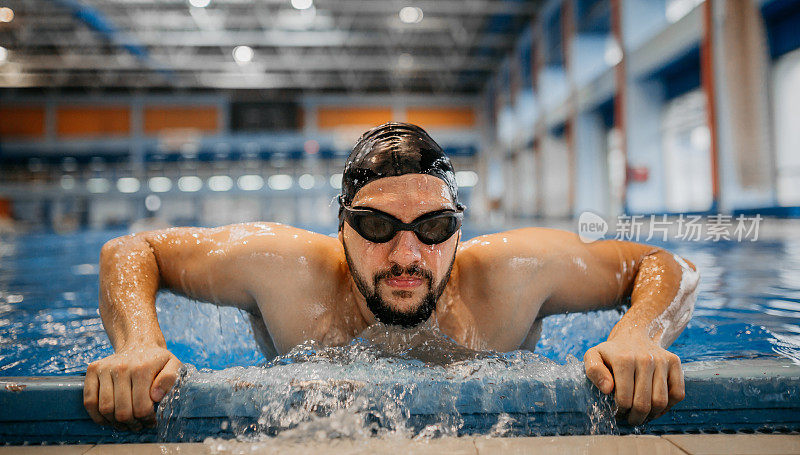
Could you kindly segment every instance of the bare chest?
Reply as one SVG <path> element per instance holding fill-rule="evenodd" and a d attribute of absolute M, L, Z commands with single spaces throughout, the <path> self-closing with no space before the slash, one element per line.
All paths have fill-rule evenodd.
<path fill-rule="evenodd" d="M 346 344 L 359 334 L 366 326 L 349 296 L 334 292 L 317 292 L 313 289 L 287 289 L 286 294 L 278 296 L 271 295 L 256 299 L 265 331 L 278 353 L 286 353 L 294 346 L 309 341 L 314 341 L 327 346 L 333 346 Z"/>
<path fill-rule="evenodd" d="M 454 286 L 449 285 L 439 299 L 433 315 L 441 331 L 463 346 L 478 350 L 493 350 L 504 352 L 522 348 L 533 350 L 538 339 L 538 328 L 529 317 L 519 317 L 521 313 L 518 307 L 523 298 L 481 297 L 479 292 L 460 291 Z M 270 301 L 259 301 L 266 333 L 279 353 L 285 353 L 298 344 L 311 340 L 330 346 L 344 345 L 359 335 L 369 325 L 358 308 L 355 296 L 344 293 L 333 293 L 317 295 L 296 293 L 284 302 Z M 535 305 L 540 306 L 542 302 L 527 302 L 524 306 Z"/>
<path fill-rule="evenodd" d="M 529 315 L 533 305 L 537 308 L 542 305 L 540 301 L 529 301 L 530 296 L 519 296 L 519 299 L 505 299 L 501 296 L 489 297 L 479 297 L 479 293 L 465 295 L 463 293 L 445 292 L 440 299 L 437 306 L 437 321 L 441 330 L 461 345 L 474 349 L 505 352 L 521 348 L 533 350 L 538 339 L 539 327 Z M 524 312 L 520 307 L 526 307 Z"/>

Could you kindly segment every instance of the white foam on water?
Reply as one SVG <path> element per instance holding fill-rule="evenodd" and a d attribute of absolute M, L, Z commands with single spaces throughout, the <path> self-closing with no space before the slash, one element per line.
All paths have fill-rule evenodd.
<path fill-rule="evenodd" d="M 239 367 L 216 371 L 185 368 L 177 385 L 159 405 L 159 435 L 164 441 L 185 438 L 192 430 L 184 417 L 199 393 L 214 391 L 220 396 L 203 396 L 201 402 L 209 402 L 229 416 L 219 427 L 238 441 L 321 441 L 374 438 L 426 439 L 464 434 L 469 428 L 464 420 L 484 411 L 488 419 L 497 419 L 487 425 L 489 436 L 507 436 L 526 432 L 526 424 L 503 410 L 503 406 L 539 412 L 539 419 L 551 419 L 553 425 L 559 424 L 555 410 L 563 398 L 556 390 L 572 383 L 575 389 L 567 399 L 581 403 L 590 426 L 581 431 L 607 434 L 615 428 L 612 402 L 597 399 L 597 392 L 588 385 L 581 363 L 572 357 L 566 364 L 559 364 L 527 351 L 519 351 L 503 354 L 465 349 L 434 330 L 414 329 L 397 332 L 385 327 L 374 329 L 369 339 L 362 337 L 343 347 L 323 347 L 310 341 L 260 367 Z M 534 391 L 517 387 L 528 383 L 536 383 Z M 242 418 L 243 406 L 257 414 Z M 207 443 L 219 444 L 219 437 Z"/>

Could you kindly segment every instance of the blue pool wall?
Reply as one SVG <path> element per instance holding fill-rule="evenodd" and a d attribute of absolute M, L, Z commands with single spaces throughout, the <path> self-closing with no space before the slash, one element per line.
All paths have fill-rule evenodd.
<path fill-rule="evenodd" d="M 441 394 L 455 394 L 455 406 L 463 421 L 460 434 L 488 434 L 503 413 L 513 419 L 507 434 L 512 436 L 647 433 L 654 434 L 677 433 L 800 432 L 800 367 L 786 358 L 763 358 L 722 361 L 685 363 L 686 399 L 660 418 L 636 428 L 614 422 L 608 415 L 599 420 L 589 408 L 593 402 L 602 407 L 610 404 L 610 398 L 602 396 L 586 379 L 520 380 L 505 381 L 500 377 L 490 389 L 478 380 L 434 381 L 416 384 L 406 401 L 410 408 L 410 424 L 420 427 L 451 410 L 437 408 Z M 168 427 L 175 430 L 161 435 L 154 429 L 137 433 L 121 432 L 94 424 L 84 410 L 82 402 L 83 376 L 41 377 L 0 378 L 0 440 L 6 444 L 143 442 L 178 442 L 201 441 L 208 437 L 234 438 L 234 428 L 255 424 L 261 412 L 257 389 L 270 384 L 254 384 L 247 388 L 228 383 L 186 383 L 179 392 L 192 395 L 193 399 L 172 411 Z M 408 386 L 401 383 L 393 384 L 385 382 L 371 384 L 377 389 Z"/>

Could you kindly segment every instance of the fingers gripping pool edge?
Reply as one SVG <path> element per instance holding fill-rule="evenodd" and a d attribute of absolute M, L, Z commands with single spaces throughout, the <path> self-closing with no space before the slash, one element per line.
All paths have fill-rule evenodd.
<path fill-rule="evenodd" d="M 169 359 L 155 378 L 151 387 L 150 393 L 151 399 L 155 402 L 160 402 L 166 394 L 176 382 L 178 376 L 178 372 L 182 364 L 176 357 L 172 356 Z"/>
<path fill-rule="evenodd" d="M 599 350 L 595 348 L 590 348 L 584 356 L 584 363 L 586 375 L 592 383 L 596 385 L 601 392 L 605 394 L 610 394 L 614 389 L 614 381 L 612 373 L 605 364 Z"/>

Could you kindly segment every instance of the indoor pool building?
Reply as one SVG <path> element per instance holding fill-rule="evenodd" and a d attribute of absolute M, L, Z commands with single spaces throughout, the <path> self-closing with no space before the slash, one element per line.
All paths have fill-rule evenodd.
<path fill-rule="evenodd" d="M 800 453 L 800 23 L 799 0 L 0 0 L 0 455 L 16 453 L 500 453 L 594 453 L 757 454 Z M 684 297 L 690 307 L 668 306 L 656 321 L 665 333 L 677 324 L 674 342 L 662 344 L 679 358 L 685 397 L 663 414 L 631 426 L 613 394 L 604 394 L 587 375 L 583 356 L 608 338 L 629 307 L 637 307 L 633 280 L 616 307 L 597 304 L 588 312 L 566 310 L 536 315 L 528 348 L 505 350 L 468 346 L 436 327 L 429 333 L 364 330 L 337 344 L 306 341 L 281 348 L 274 326 L 246 308 L 200 293 L 158 292 L 153 313 L 168 349 L 182 365 L 175 384 L 155 406 L 155 426 L 138 430 L 95 424 L 85 405 L 88 365 L 114 354 L 108 313 L 100 316 L 110 275 L 100 253 L 115 238 L 177 227 L 213 228 L 241 223 L 278 223 L 302 229 L 331 243 L 356 223 L 345 207 L 352 184 L 353 150 L 362 134 L 389 121 L 418 125 L 437 143 L 453 171 L 402 171 L 454 183 L 464 214 L 447 219 L 461 227 L 457 251 L 530 227 L 561 229 L 588 251 L 605 241 L 637 242 L 669 251 L 678 272 L 673 303 Z M 413 228 L 421 249 L 446 243 L 420 218 L 405 220 L 374 208 L 394 236 Z M 584 274 L 574 278 L 575 289 L 590 286 L 593 268 L 575 257 Z M 355 231 L 371 244 L 388 244 L 363 223 Z M 669 281 L 664 264 L 650 281 Z M 294 293 L 302 285 L 286 281 L 281 289 Z M 211 277 L 233 277 L 220 269 L 206 271 Z M 687 286 L 690 272 L 700 279 Z"/>

